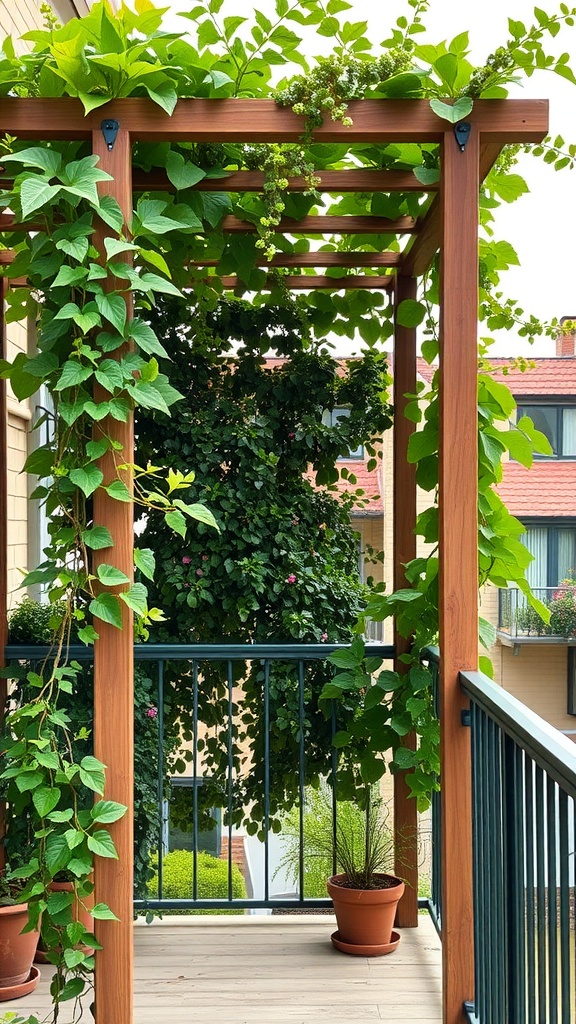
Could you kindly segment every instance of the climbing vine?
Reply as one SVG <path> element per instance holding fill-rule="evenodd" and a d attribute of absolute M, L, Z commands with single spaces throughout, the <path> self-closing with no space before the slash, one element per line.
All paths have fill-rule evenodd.
<path fill-rule="evenodd" d="M 137 502 L 185 538 L 187 523 L 216 527 L 212 512 L 191 498 L 195 470 L 129 465 L 106 424 L 127 421 L 135 407 L 168 415 L 180 396 L 164 368 L 168 354 L 150 324 L 149 311 L 160 294 L 178 298 L 190 287 L 204 312 L 217 309 L 223 290 L 222 275 L 237 274 L 239 291 L 259 293 L 270 284 L 272 304 L 283 295 L 282 283 L 268 278 L 260 257 L 310 251 L 314 242 L 274 233 L 281 218 L 316 213 L 419 217 L 428 207 L 427 187 L 439 178 L 439 153 L 436 144 L 318 144 L 313 130 L 327 115 L 348 123 L 347 103 L 356 97 L 429 98 L 436 115 L 454 122 L 468 115 L 476 98 L 501 98 L 519 76 L 546 70 L 575 83 L 568 55 L 550 56 L 545 44 L 575 22 L 576 10 L 562 3 L 553 15 L 536 8 L 531 25 L 509 19 L 509 39 L 476 68 L 470 64 L 467 32 L 434 46 L 422 39 L 427 0 L 409 0 L 380 52 L 374 53 L 366 22 L 341 20 L 354 6 L 346 0 L 275 0 L 272 18 L 256 10 L 253 19 L 224 12 L 224 0 L 203 0 L 183 15 L 190 22 L 191 38 L 162 30 L 162 13 L 146 0 L 115 14 L 101 1 L 85 17 L 60 28 L 50 16 L 45 28 L 28 34 L 29 51 L 21 56 L 8 38 L 0 59 L 0 96 L 78 97 L 87 113 L 116 97 L 147 96 L 169 115 L 181 97 L 275 96 L 303 119 L 301 143 L 261 150 L 252 146 L 138 143 L 133 154 L 137 170 L 166 172 L 171 191 L 153 188 L 140 194 L 128 226 L 115 200 L 99 192 L 108 176 L 83 142 L 29 143 L 4 137 L 0 154 L 6 180 L 0 203 L 23 228 L 4 236 L 16 259 L 4 270 L 8 279 L 26 278 L 27 286 L 9 291 L 7 321 L 32 316 L 38 323 L 38 352 L 0 364 L 17 398 L 24 401 L 43 386 L 50 399 L 44 414 L 50 440 L 29 457 L 26 469 L 41 479 L 34 495 L 50 516 L 50 539 L 43 563 L 25 576 L 24 585 L 42 583 L 65 609 L 55 625 L 53 656 L 27 680 L 38 696 L 10 710 L 6 723 L 3 776 L 13 808 L 27 807 L 37 822 L 36 844 L 19 872 L 37 920 L 41 912 L 52 949 L 61 948 L 55 1002 L 81 994 L 91 963 L 75 946 L 83 938 L 73 926 L 70 901 L 61 905 L 47 887 L 58 870 L 70 870 L 80 897 L 86 895 L 93 856 L 115 856 L 106 826 L 122 813 L 121 807 L 82 806 L 86 790 L 102 792 L 103 766 L 71 759 L 65 703 L 73 694 L 78 666 L 66 664 L 65 651 L 73 620 L 84 643 L 92 643 L 102 621 L 120 628 L 123 604 L 133 610 L 144 632 L 163 614 L 149 605 L 145 582 L 154 576 L 154 557 L 149 547 L 137 550 L 135 584 L 114 563 L 114 542 L 105 528 L 93 522 L 92 502 L 100 488 L 116 501 L 129 501 L 128 478 L 134 473 Z M 368 608 L 373 618 L 395 613 L 400 630 L 416 638 L 407 677 L 383 673 L 369 686 L 376 665 L 365 661 L 361 640 L 333 658 L 344 671 L 323 694 L 326 699 L 356 700 L 337 739 L 349 785 L 377 780 L 385 768 L 378 752 L 391 745 L 396 767 L 411 767 L 414 792 L 423 800 L 438 767 L 428 679 L 419 665 L 420 648 L 436 636 L 437 516 L 434 504 L 419 518 L 418 531 L 434 549 L 406 568 L 411 587 L 390 596 L 375 594 Z M 508 390 L 483 367 L 480 379 L 480 581 L 522 583 L 527 556 L 519 540 L 521 529 L 492 491 L 506 447 L 527 464 L 544 442 L 527 420 L 506 434 L 495 428 L 513 410 Z M 542 324 L 501 291 L 501 273 L 518 261 L 512 245 L 494 238 L 494 210 L 527 191 L 511 152 L 489 173 L 483 186 L 480 319 L 490 330 L 519 324 L 525 337 L 555 333 L 558 324 Z M 366 291 L 338 292 L 339 270 L 334 270 L 335 291 L 305 293 L 298 301 L 316 342 L 332 334 L 359 338 L 373 351 L 392 335 L 391 315 L 381 293 Z M 423 186 L 421 193 L 328 196 L 318 191 L 318 172 L 340 167 L 412 170 Z M 434 496 L 437 482 L 437 386 L 415 395 L 411 415 L 422 423 L 409 450 L 421 485 Z M 401 304 L 399 322 L 425 328 L 423 355 L 431 363 L 436 355 L 437 267 L 431 267 L 419 301 Z M 393 234 L 325 240 L 325 251 L 398 250 Z M 256 166 L 265 169 L 263 194 L 225 192 L 227 174 Z M 573 147 L 549 139 L 533 151 L 558 168 L 571 164 Z M 334 41 L 333 56 L 309 60 L 304 54 L 306 35 Z M 219 227 L 230 212 L 254 224 L 253 235 L 226 235 Z M 419 754 L 406 750 L 402 738 L 414 727 L 421 737 Z M 286 189 L 291 174 L 306 178 L 303 192 Z M 213 178 L 222 191 L 194 191 L 195 184 Z M 130 292 L 136 305 L 132 316 L 125 298 Z M 105 477 L 101 460 L 114 469 Z M 290 64 L 303 72 L 293 79 Z"/>

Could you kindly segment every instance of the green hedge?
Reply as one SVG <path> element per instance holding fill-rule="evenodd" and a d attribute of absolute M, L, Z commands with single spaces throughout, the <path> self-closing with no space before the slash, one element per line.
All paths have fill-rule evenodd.
<path fill-rule="evenodd" d="M 163 899 L 178 899 L 193 898 L 193 852 L 186 850 L 174 850 L 166 855 L 163 860 Z M 199 899 L 228 899 L 228 862 L 217 858 L 205 852 L 199 852 L 197 856 L 197 894 Z M 246 897 L 246 888 L 244 879 L 237 865 L 232 864 L 232 896 L 238 899 Z M 238 913 L 233 910 L 203 910 L 189 911 L 185 910 L 163 911 L 163 914 L 177 914 L 181 915 L 190 913 L 227 914 Z M 157 870 L 147 884 L 150 895 L 156 898 L 158 893 L 158 875 Z"/>

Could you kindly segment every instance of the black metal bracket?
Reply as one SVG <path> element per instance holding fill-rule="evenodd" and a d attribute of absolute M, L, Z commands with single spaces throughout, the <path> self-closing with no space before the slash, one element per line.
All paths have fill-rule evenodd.
<path fill-rule="evenodd" d="M 461 722 L 462 726 L 467 727 L 471 727 L 471 713 L 470 709 L 465 709 L 461 711 Z"/>
<path fill-rule="evenodd" d="M 470 136 L 472 126 L 470 122 L 466 121 L 461 121 L 454 125 L 454 132 L 457 143 L 461 152 L 464 152 L 467 143 Z"/>
<path fill-rule="evenodd" d="M 115 119 L 106 118 L 101 123 L 101 128 L 103 136 L 109 151 L 112 151 L 115 143 L 119 128 L 119 122 Z"/>

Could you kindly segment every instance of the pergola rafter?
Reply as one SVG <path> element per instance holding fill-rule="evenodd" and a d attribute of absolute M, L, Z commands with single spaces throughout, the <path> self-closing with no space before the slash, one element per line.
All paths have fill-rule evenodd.
<path fill-rule="evenodd" d="M 415 296 L 415 278 L 423 274 L 441 248 L 440 441 L 440 565 L 441 730 L 444 993 L 444 1024 L 464 1022 L 463 1004 L 474 991 L 469 736 L 462 723 L 458 673 L 477 666 L 477 414 L 476 389 L 478 277 L 478 186 L 505 144 L 540 142 L 548 131 L 548 104 L 542 100 L 481 100 L 474 103 L 468 144 L 461 151 L 451 125 L 437 117 L 426 100 L 363 100 L 349 103 L 352 128 L 330 120 L 314 132 L 314 141 L 345 144 L 434 143 L 441 145 L 441 182 L 425 187 L 410 173 L 363 170 L 321 171 L 322 188 L 336 193 L 360 190 L 393 191 L 436 193 L 422 218 L 383 222 L 383 218 L 310 217 L 280 225 L 288 234 L 361 233 L 360 221 L 373 238 L 407 232 L 416 236 L 404 253 L 309 253 L 275 257 L 271 265 L 310 268 L 327 266 L 349 268 L 386 266 L 398 271 L 397 301 Z M 0 130 L 24 140 L 91 140 L 102 169 L 114 176 L 103 190 L 117 199 L 128 223 L 133 191 L 168 188 L 163 174 L 132 172 L 130 146 L 137 141 L 245 143 L 299 142 L 303 120 L 268 99 L 181 99 L 171 118 L 146 98 L 118 99 L 86 115 L 77 99 L 0 99 Z M 131 820 L 129 814 L 110 829 L 123 859 L 120 865 L 97 866 L 96 899 L 108 902 L 121 918 L 121 923 L 98 921 L 98 935 L 105 948 L 96 957 L 96 1008 L 98 1024 L 132 1024 Z M 95 750 L 108 768 L 107 797 L 132 806 L 131 673 L 132 632 L 128 614 L 123 632 L 103 628 L 95 649 Z M 395 583 L 403 581 L 403 564 L 414 551 L 415 477 L 405 458 L 413 425 L 404 420 L 395 433 L 394 456 L 396 497 Z M 115 540 L 115 561 L 129 576 L 132 565 L 132 505 L 115 501 L 99 488 L 95 505 L 95 522 L 107 526 Z M 396 411 L 401 418 L 405 395 L 416 390 L 416 334 L 414 328 L 399 328 L 395 355 Z M 226 179 L 203 181 L 201 189 L 256 190 L 263 178 L 240 170 Z M 122 445 L 124 462 L 133 463 L 131 427 L 111 420 L 105 428 Z M 102 143 L 101 118 L 116 119 L 121 127 L 112 152 Z M 416 891 L 407 892 L 399 924 L 415 924 Z M 416 825 L 415 803 L 404 800 L 397 808 L 404 823 Z M 255 231 L 246 222 L 225 218 L 224 231 Z M 354 287 L 375 288 L 378 277 L 355 275 Z M 5 214 L 0 217 L 0 230 L 18 230 Z M 343 279 L 326 277 L 327 288 L 343 289 Z M 302 275 L 307 288 L 316 279 Z M 303 181 L 297 181 L 293 190 L 302 191 Z M 404 797 L 400 780 L 396 796 Z M 407 872 L 415 878 L 415 864 Z"/>

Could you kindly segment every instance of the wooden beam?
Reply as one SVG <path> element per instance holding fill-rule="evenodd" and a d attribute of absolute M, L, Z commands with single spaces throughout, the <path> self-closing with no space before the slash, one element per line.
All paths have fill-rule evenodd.
<path fill-rule="evenodd" d="M 283 217 L 274 233 L 299 234 L 390 234 L 411 233 L 417 231 L 417 222 L 413 217 L 405 216 L 392 220 L 384 217 L 362 216 L 334 216 L 330 215 L 322 216 L 309 215 L 297 220 Z M 225 233 L 251 234 L 257 231 L 256 225 L 229 215 L 224 218 L 219 228 Z"/>
<path fill-rule="evenodd" d="M 418 235 L 413 242 L 409 242 L 402 259 L 402 273 L 408 276 L 419 277 L 426 272 L 440 246 L 441 228 L 441 214 L 439 197 L 435 197 L 423 219 L 419 223 L 419 230 Z M 480 148 L 480 181 L 484 180 L 500 154 L 501 148 L 500 143 L 483 143 Z"/>
<path fill-rule="evenodd" d="M 409 398 L 416 393 L 417 359 L 416 329 L 401 326 L 397 318 L 398 306 L 405 300 L 416 300 L 417 284 L 415 279 L 401 275 L 396 278 L 395 307 L 396 312 L 393 372 L 394 418 L 393 443 L 393 493 L 394 497 L 393 520 L 393 585 L 395 590 L 408 586 L 405 574 L 405 564 L 416 557 L 416 466 L 407 460 L 409 439 L 417 426 L 404 415 Z M 395 772 L 394 779 L 395 872 L 407 882 L 406 889 L 398 907 L 396 922 L 399 927 L 416 927 L 418 923 L 418 817 L 416 800 L 412 797 L 406 779 L 406 772 Z M 401 635 L 394 626 L 395 670 L 400 674 L 406 673 L 406 665 L 399 659 L 410 650 L 411 639 Z M 404 738 L 404 745 L 412 750 L 416 749 L 416 735 L 412 733 Z"/>
<path fill-rule="evenodd" d="M 461 713 L 468 706 L 459 685 L 459 671 L 477 668 L 478 650 L 477 358 L 479 137 L 473 128 L 464 153 L 459 150 L 451 131 L 447 131 L 442 149 L 441 221 L 442 233 L 440 288 L 440 416 L 439 515 L 440 739 L 442 803 L 442 920 L 444 1024 L 464 1024 L 463 1001 L 474 999 L 474 949 L 472 883 L 472 823 L 470 730 L 463 725 Z"/>
<path fill-rule="evenodd" d="M 118 860 L 95 858 L 95 900 L 107 903 L 120 921 L 96 921 L 96 936 L 104 948 L 96 952 L 95 1000 L 97 1024 L 133 1024 L 133 856 L 134 756 L 133 613 L 122 603 L 122 630 L 99 620 L 96 624 L 100 638 L 95 645 L 94 682 L 94 754 L 107 765 L 105 798 L 118 801 L 128 807 L 126 815 L 110 827 L 119 856 Z M 114 541 L 114 547 L 93 553 L 94 563 L 111 563 L 133 579 L 133 504 L 113 500 L 101 486 L 93 497 L 94 524 L 108 528 Z M 100 167 L 112 175 L 113 180 L 101 183 L 101 194 L 114 195 L 128 224 L 132 215 L 131 150 L 129 133 L 121 128 L 112 151 L 108 151 L 100 131 L 93 133 L 93 152 L 100 157 Z M 95 439 L 106 435 L 120 443 L 122 450 L 107 453 L 99 462 L 106 486 L 118 477 L 115 462 L 132 464 L 134 459 L 133 415 L 126 424 L 109 417 L 94 426 Z M 110 229 L 102 224 L 95 237 L 96 248 L 103 252 L 103 237 L 110 234 Z M 108 395 L 98 384 L 95 389 L 96 400 L 104 400 Z M 132 295 L 126 292 L 127 313 L 131 317 Z M 123 473 L 124 482 L 132 489 L 131 473 Z M 115 356 L 121 359 L 125 347 L 116 351 Z"/>
<path fill-rule="evenodd" d="M 279 267 L 326 268 L 330 267 L 353 268 L 367 267 L 371 268 L 386 267 L 397 267 L 401 261 L 401 253 L 388 251 L 379 253 L 362 251 L 342 252 L 337 251 L 329 252 L 310 251 L 306 253 L 294 253 L 290 254 L 278 253 L 269 261 L 263 256 L 258 257 L 257 265 L 265 268 L 270 267 Z M 189 261 L 189 266 L 206 267 L 216 267 L 221 263 L 220 259 L 200 259 Z"/>
<path fill-rule="evenodd" d="M 339 291 L 344 290 L 390 290 L 394 283 L 394 275 L 383 276 L 357 275 L 347 275 L 339 278 L 316 275 L 301 275 L 295 276 L 289 275 L 282 278 L 282 286 L 292 291 L 325 290 Z M 246 285 L 236 276 L 226 276 L 220 277 L 203 278 L 204 283 L 211 284 L 221 283 L 225 289 L 233 289 L 240 287 L 245 291 L 253 290 Z M 270 290 L 278 286 L 278 281 L 263 284 L 258 290 Z"/>
<path fill-rule="evenodd" d="M 393 220 L 383 217 L 361 216 L 317 216 L 309 215 L 297 221 L 290 218 L 283 218 L 274 233 L 301 234 L 388 234 L 411 233 L 417 231 L 417 222 L 414 218 L 406 216 Z M 35 232 L 45 230 L 45 225 L 40 221 L 25 223 L 18 222 L 13 215 L 4 213 L 0 217 L 0 232 Z M 254 234 L 257 230 L 256 224 L 229 215 L 224 218 L 218 229 L 224 233 L 245 234 Z"/>
<path fill-rule="evenodd" d="M 93 131 L 99 133 L 103 118 L 117 118 L 123 130 L 129 131 L 133 141 L 208 141 L 221 143 L 232 142 L 298 142 L 304 130 L 304 118 L 293 114 L 290 109 L 280 107 L 271 99 L 184 99 L 179 101 L 171 117 L 149 99 L 136 97 L 114 100 L 86 115 L 80 100 L 64 97 L 56 99 L 5 97 L 0 100 L 0 131 L 25 139 L 89 139 Z M 348 128 L 327 118 L 324 124 L 314 131 L 314 138 L 320 142 L 359 143 L 418 142 L 439 142 L 444 135 L 445 123 L 433 113 L 427 100 L 368 99 L 352 101 L 347 109 L 354 124 Z M 526 143 L 542 141 L 548 130 L 548 100 L 507 99 L 503 100 L 476 100 L 470 119 L 484 140 L 504 143 Z"/>

